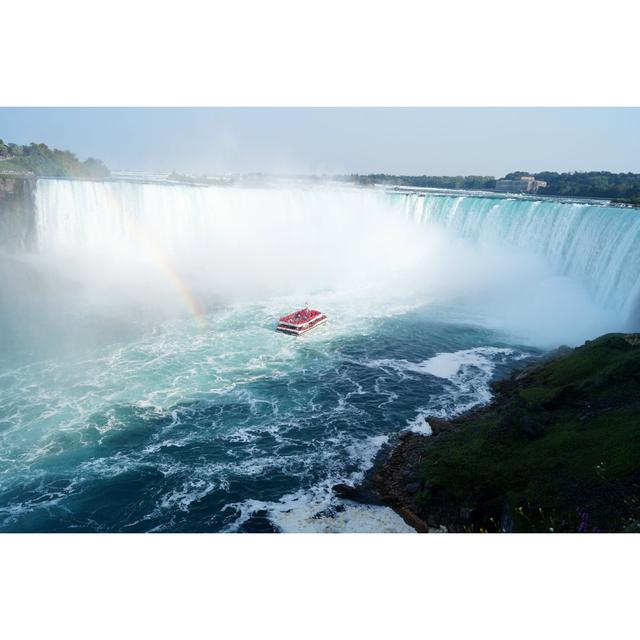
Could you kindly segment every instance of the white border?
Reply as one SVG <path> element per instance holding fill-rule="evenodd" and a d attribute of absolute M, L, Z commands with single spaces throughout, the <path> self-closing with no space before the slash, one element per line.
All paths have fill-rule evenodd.
<path fill-rule="evenodd" d="M 445 106 L 640 105 L 637 41 L 638 4 L 622 0 L 569 2 L 558 0 L 519 3 L 503 0 L 429 2 L 328 0 L 312 3 L 289 0 L 218 2 L 25 0 L 4 3 L 1 9 L 2 43 L 0 102 L 4 105 L 308 105 Z M 271 638 L 512 637 L 619 638 L 637 635 L 635 582 L 638 574 L 638 536 L 175 536 L 4 536 L 0 536 L 2 635 L 8 638 L 147 638 L 242 637 Z"/>
<path fill-rule="evenodd" d="M 637 633 L 637 591 L 634 587 L 640 566 L 636 535 L 366 535 L 321 536 L 307 535 L 71 535 L 3 536 L 0 540 L 3 579 L 0 584 L 3 636 L 9 638 L 199 638 L 376 638 L 439 637 L 466 638 L 626 638 Z"/>
<path fill-rule="evenodd" d="M 638 106 L 637 47 L 638 4 L 629 0 L 538 0 L 532 3 L 509 0 L 449 0 L 445 2 L 410 0 L 327 0 L 311 3 L 289 0 L 219 2 L 198 0 L 109 0 L 22 0 L 4 3 L 0 14 L 2 27 L 2 103 L 6 105 L 117 105 L 246 106 L 270 105 L 311 106 L 367 105 L 388 106 L 547 106 L 551 105 Z"/>

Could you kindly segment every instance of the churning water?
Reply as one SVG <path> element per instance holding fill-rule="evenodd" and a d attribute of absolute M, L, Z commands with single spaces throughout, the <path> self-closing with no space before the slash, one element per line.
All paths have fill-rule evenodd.
<path fill-rule="evenodd" d="M 426 432 L 425 415 L 449 416 L 490 398 L 488 383 L 494 375 L 507 373 L 514 363 L 561 343 L 575 344 L 605 331 L 626 329 L 633 324 L 640 283 L 640 218 L 636 211 L 559 202 L 430 195 L 423 197 L 341 188 L 215 188 L 145 184 L 39 180 L 36 193 L 37 212 L 29 245 L 0 256 L 0 320 L 2 356 L 0 367 L 0 530 L 15 531 L 405 531 L 410 529 L 389 509 L 340 501 L 329 490 L 337 482 L 357 482 L 392 435 L 408 428 Z M 328 314 L 331 323 L 299 339 L 273 332 L 275 319 L 307 302 Z"/>

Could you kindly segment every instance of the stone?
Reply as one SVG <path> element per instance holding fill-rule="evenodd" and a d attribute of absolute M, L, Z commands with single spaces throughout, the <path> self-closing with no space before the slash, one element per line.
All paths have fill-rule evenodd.
<path fill-rule="evenodd" d="M 428 416 L 425 420 L 430 427 L 433 435 L 437 435 L 444 432 L 449 431 L 453 429 L 453 425 L 447 420 L 440 418 L 432 416 Z"/>
<path fill-rule="evenodd" d="M 333 486 L 332 488 L 333 492 L 341 498 L 346 499 L 352 500 L 356 499 L 358 494 L 357 490 L 354 486 L 343 483 L 341 483 Z"/>

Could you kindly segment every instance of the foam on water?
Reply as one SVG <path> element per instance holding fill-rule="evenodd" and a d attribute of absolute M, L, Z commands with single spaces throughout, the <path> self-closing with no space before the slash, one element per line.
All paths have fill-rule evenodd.
<path fill-rule="evenodd" d="M 443 418 L 449 418 L 482 404 L 489 402 L 492 396 L 489 384 L 497 366 L 515 362 L 527 357 L 526 353 L 509 348 L 481 347 L 448 353 L 440 353 L 423 361 L 413 362 L 402 359 L 380 359 L 363 362 L 366 366 L 385 370 L 394 374 L 401 380 L 407 380 L 416 375 L 423 376 L 431 376 L 445 380 L 444 389 L 439 387 L 437 395 L 428 397 L 429 404 L 418 408 L 415 416 L 407 421 L 408 429 L 424 435 L 431 435 L 431 429 L 425 419 L 430 415 Z"/>
<path fill-rule="evenodd" d="M 320 453 L 322 465 L 330 475 L 316 484 L 283 496 L 278 501 L 263 501 L 251 499 L 225 505 L 224 509 L 237 516 L 223 529 L 228 532 L 239 531 L 254 515 L 264 512 L 279 532 L 313 532 L 317 533 L 360 532 L 413 532 L 396 513 L 388 508 L 375 505 L 363 505 L 340 499 L 333 493 L 332 486 L 342 482 L 355 485 L 362 481 L 365 472 L 371 467 L 378 452 L 390 440 L 387 435 L 374 436 L 357 439 L 340 433 L 337 437 L 331 438 L 327 444 L 339 445 L 354 470 L 346 475 L 340 471 L 345 468 L 334 460 L 337 451 L 325 450 Z M 242 441 L 247 435 L 244 431 Z"/>
<path fill-rule="evenodd" d="M 375 457 L 381 447 L 388 442 L 388 436 L 378 436 L 354 442 L 346 449 L 357 465 L 357 470 L 346 477 L 333 476 L 316 485 L 286 495 L 276 502 L 250 500 L 226 505 L 224 509 L 231 509 L 237 514 L 237 518 L 227 526 L 226 531 L 239 531 L 256 513 L 264 512 L 277 529 L 282 532 L 323 533 L 373 532 L 382 533 L 400 533 L 415 532 L 392 509 L 376 505 L 360 504 L 337 498 L 332 491 L 332 485 L 342 482 L 354 485 L 362 480 L 365 472 L 372 466 Z"/>
<path fill-rule="evenodd" d="M 359 461 L 358 470 L 347 477 L 335 476 L 309 489 L 299 491 L 285 496 L 277 502 L 264 502 L 249 500 L 226 506 L 238 513 L 237 519 L 227 527 L 227 531 L 237 531 L 256 513 L 264 512 L 280 531 L 316 532 L 345 532 L 362 531 L 405 532 L 412 529 L 389 508 L 370 505 L 359 505 L 337 498 L 330 488 L 339 482 L 355 485 L 362 480 L 365 471 L 370 468 L 379 449 L 390 441 L 387 435 L 356 442 L 346 449 Z M 402 379 L 406 379 L 406 372 L 446 379 L 452 385 L 441 389 L 437 396 L 430 398 L 428 406 L 419 409 L 416 416 L 406 421 L 409 430 L 425 435 L 431 435 L 431 428 L 426 420 L 427 416 L 449 417 L 489 401 L 491 397 L 489 383 L 497 366 L 525 358 L 527 354 L 507 348 L 479 347 L 450 353 L 441 353 L 420 363 L 412 363 L 406 360 L 371 360 L 361 363 L 368 367 L 391 370 Z"/>
<path fill-rule="evenodd" d="M 420 410 L 420 400 L 432 415 L 445 408 L 480 402 L 488 397 L 487 384 L 495 367 L 521 357 L 523 352 L 504 348 L 476 348 L 432 356 L 421 360 L 371 358 L 373 352 L 430 350 L 430 328 L 415 330 L 423 324 L 415 310 L 376 309 L 379 319 L 363 317 L 329 324 L 307 339 L 295 340 L 251 321 L 272 311 L 253 306 L 248 320 L 237 323 L 235 332 L 224 332 L 224 325 L 237 310 L 224 310 L 208 319 L 209 334 L 195 333 L 186 320 L 172 321 L 125 345 L 100 347 L 91 357 L 59 359 L 36 363 L 3 372 L 0 412 L 12 418 L 9 429 L 0 431 L 2 450 L 12 472 L 0 478 L 0 494 L 5 496 L 0 516 L 4 529 L 18 530 L 33 518 L 65 520 L 84 496 L 111 485 L 140 486 L 136 510 L 126 507 L 116 525 L 93 513 L 71 519 L 63 527 L 96 530 L 242 530 L 257 513 L 263 512 L 279 531 L 407 531 L 407 527 L 390 509 L 340 500 L 330 490 L 336 482 L 359 483 L 382 446 Z M 23 486 L 14 499 L 6 498 Z"/>
<path fill-rule="evenodd" d="M 414 529 L 408 525 L 390 508 L 374 505 L 360 504 L 331 498 L 329 487 L 313 487 L 284 497 L 278 503 L 267 503 L 250 500 L 237 505 L 230 505 L 241 515 L 226 531 L 236 531 L 257 513 L 265 512 L 278 531 L 285 533 L 289 532 L 298 533 L 415 533 Z"/>
<path fill-rule="evenodd" d="M 539 353 L 533 346 L 574 343 L 597 332 L 624 328 L 638 287 L 638 245 L 619 233 L 624 226 L 635 239 L 640 229 L 627 212 L 605 208 L 472 198 L 418 198 L 364 190 L 295 188 L 230 189 L 47 180 L 38 182 L 34 251 L 0 258 L 1 332 L 4 359 L 0 371 L 0 529 L 16 531 L 244 531 L 272 527 L 281 531 L 408 531 L 407 527 L 391 509 L 339 500 L 330 489 L 336 482 L 358 483 L 379 453 L 404 427 L 428 434 L 427 415 L 448 417 L 490 400 L 490 379 L 508 372 L 518 360 Z M 329 324 L 298 340 L 273 332 L 274 320 L 308 300 L 330 316 Z"/>

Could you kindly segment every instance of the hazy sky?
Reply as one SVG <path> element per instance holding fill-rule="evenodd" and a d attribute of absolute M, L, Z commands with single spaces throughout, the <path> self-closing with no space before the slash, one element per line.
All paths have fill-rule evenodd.
<path fill-rule="evenodd" d="M 104 160 L 111 169 L 178 171 L 200 173 L 263 171 L 270 172 L 335 173 L 463 174 L 502 175 L 513 170 L 542 171 L 604 170 L 640 172 L 640 108 L 0 108 L 0 139 L 16 143 L 42 142 L 74 152 L 82 158 L 93 156 Z"/>

